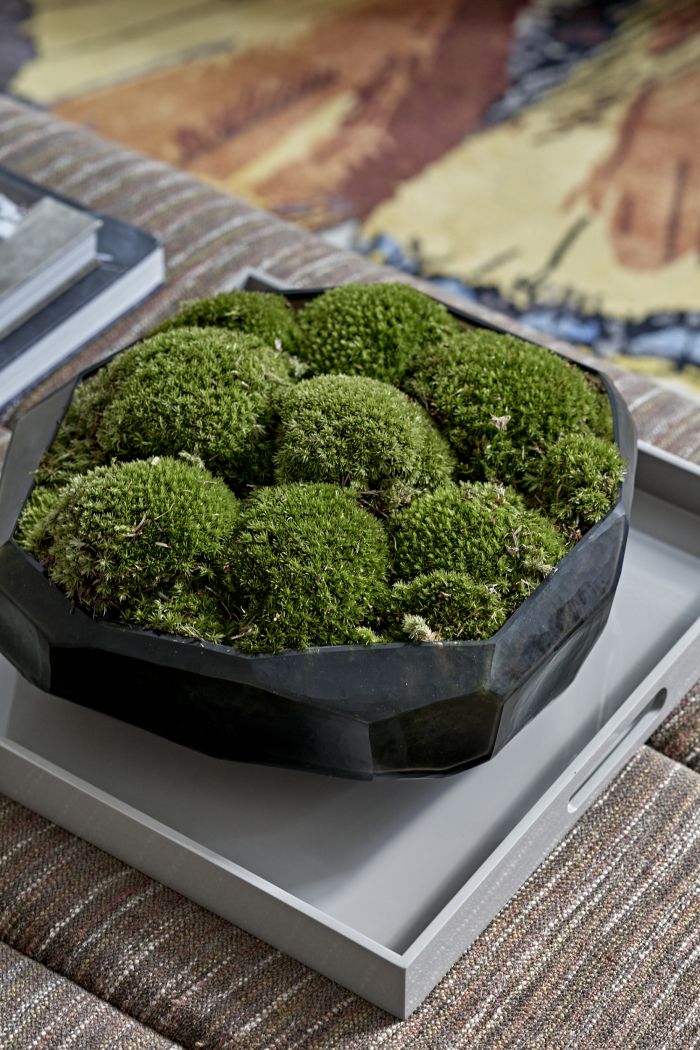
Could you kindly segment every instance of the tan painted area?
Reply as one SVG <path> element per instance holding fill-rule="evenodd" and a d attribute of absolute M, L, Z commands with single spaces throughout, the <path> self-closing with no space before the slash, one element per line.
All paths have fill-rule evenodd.
<path fill-rule="evenodd" d="M 528 302 L 529 289 L 537 288 L 537 301 L 564 302 L 584 310 L 602 306 L 611 314 L 638 319 L 656 310 L 700 308 L 700 270 L 695 222 L 700 229 L 700 217 L 681 210 L 680 221 L 689 231 L 670 246 L 669 218 L 678 170 L 696 172 L 693 159 L 698 137 L 688 132 L 687 122 L 700 118 L 700 36 L 696 35 L 670 50 L 656 52 L 650 47 L 651 23 L 637 12 L 607 49 L 576 69 L 566 84 L 512 120 L 471 137 L 414 178 L 401 184 L 391 199 L 376 208 L 365 224 L 365 233 L 390 232 L 407 249 L 418 239 L 427 270 L 493 284 L 522 307 Z M 650 96 L 651 125 L 638 137 L 646 143 L 641 160 L 635 155 L 634 142 L 620 142 L 621 129 L 630 124 L 630 110 L 650 84 L 663 85 L 666 98 Z M 636 239 L 620 220 L 620 206 L 630 197 L 639 231 Z M 552 273 L 548 273 L 548 261 L 574 229 L 580 230 Z M 687 119 L 671 135 L 672 107 L 685 107 Z M 700 210 L 700 185 L 691 196 Z"/>
<path fill-rule="evenodd" d="M 268 43 L 285 44 L 310 30 L 319 20 L 357 5 L 358 0 L 261 0 L 236 0 L 235 5 L 225 0 L 114 0 L 93 4 L 85 2 L 56 3 L 51 0 L 34 0 L 35 15 L 24 24 L 36 45 L 38 57 L 24 66 L 12 84 L 12 91 L 47 105 L 164 67 L 171 66 L 201 53 L 241 51 Z"/>
<path fill-rule="evenodd" d="M 314 108 L 307 119 L 299 121 L 284 131 L 278 141 L 258 157 L 243 165 L 222 183 L 232 193 L 250 197 L 256 195 L 256 188 L 259 183 L 284 171 L 289 165 L 301 162 L 317 144 L 336 132 L 344 120 L 352 111 L 355 105 L 355 96 L 349 92 L 331 98 L 323 105 Z"/>

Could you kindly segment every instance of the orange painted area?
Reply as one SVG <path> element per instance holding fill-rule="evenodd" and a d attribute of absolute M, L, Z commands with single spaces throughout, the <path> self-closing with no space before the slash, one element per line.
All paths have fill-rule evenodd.
<path fill-rule="evenodd" d="M 505 86 L 505 69 L 514 18 L 524 0 L 494 0 L 485 6 L 467 0 L 372 0 L 325 19 L 284 47 L 270 45 L 182 65 L 69 100 L 55 107 L 60 115 L 90 125 L 108 137 L 236 189 L 236 172 L 275 151 L 291 128 L 302 133 L 308 121 L 309 149 L 291 163 L 262 165 L 267 174 L 244 187 L 264 205 L 316 226 L 365 216 L 403 180 L 413 176 L 459 142 L 477 123 Z M 319 137 L 313 130 L 314 117 L 341 97 L 352 101 L 336 124 Z"/>

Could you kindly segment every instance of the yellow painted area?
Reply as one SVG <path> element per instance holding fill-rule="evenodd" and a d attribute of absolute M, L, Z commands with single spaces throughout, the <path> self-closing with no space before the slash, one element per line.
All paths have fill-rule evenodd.
<path fill-rule="evenodd" d="M 254 198 L 256 185 L 276 174 L 287 166 L 301 161 L 323 140 L 334 134 L 355 106 L 356 101 L 353 92 L 346 92 L 335 97 L 317 108 L 312 115 L 291 127 L 278 141 L 273 148 L 262 154 L 240 168 L 228 178 L 220 181 L 218 185 L 230 192 Z"/>
<path fill-rule="evenodd" d="M 559 263 L 552 278 L 539 285 L 538 300 L 574 302 L 581 311 L 603 305 L 606 313 L 639 319 L 655 311 L 695 308 L 700 304 L 700 267 L 696 253 L 688 254 L 665 266 L 648 271 L 624 267 L 616 258 L 607 228 L 608 216 L 590 211 L 581 190 L 588 176 L 615 146 L 619 124 L 630 100 L 655 76 L 671 77 L 700 64 L 700 40 L 697 35 L 675 49 L 658 54 L 649 52 L 646 24 L 638 12 L 620 34 L 593 59 L 576 68 L 565 84 L 513 119 L 472 136 L 414 178 L 399 185 L 393 197 L 376 208 L 363 228 L 367 235 L 388 231 L 407 250 L 418 240 L 426 270 L 495 285 L 509 299 L 521 307 L 527 304 L 526 285 L 545 273 L 547 261 L 579 219 L 587 222 Z"/>
<path fill-rule="evenodd" d="M 25 65 L 11 85 L 14 92 L 48 105 L 179 62 L 196 54 L 237 51 L 268 43 L 283 44 L 308 31 L 322 19 L 357 5 L 358 0 L 241 0 L 234 3 L 225 0 L 113 0 L 95 4 L 80 0 L 58 3 L 47 0 L 34 0 L 35 14 L 24 24 L 37 49 L 38 57 Z"/>

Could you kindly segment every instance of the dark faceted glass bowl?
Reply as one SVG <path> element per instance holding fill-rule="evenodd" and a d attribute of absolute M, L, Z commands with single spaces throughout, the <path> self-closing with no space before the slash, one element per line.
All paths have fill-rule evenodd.
<path fill-rule="evenodd" d="M 24 677 L 43 690 L 100 711 L 219 758 L 288 767 L 359 779 L 453 774 L 491 757 L 571 682 L 606 624 L 621 569 L 628 531 L 636 461 L 636 442 L 632 420 L 623 400 L 605 376 L 597 374 L 610 397 L 618 446 L 628 468 L 614 508 L 574 546 L 553 572 L 490 639 L 483 641 L 326 647 L 268 655 L 246 655 L 233 648 L 135 629 L 92 617 L 64 596 L 37 562 L 11 539 L 32 484 L 32 474 L 52 440 L 80 376 L 17 419 L 0 482 L 0 649 Z M 302 302 L 321 291 L 288 293 L 289 300 Z M 472 325 L 482 324 L 465 311 L 451 311 Z"/>

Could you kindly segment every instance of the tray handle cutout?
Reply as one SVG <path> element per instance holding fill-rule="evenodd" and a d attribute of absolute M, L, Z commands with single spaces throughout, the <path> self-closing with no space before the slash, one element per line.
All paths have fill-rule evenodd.
<path fill-rule="evenodd" d="M 613 748 L 573 793 L 568 802 L 568 812 L 573 814 L 578 811 L 615 772 L 617 767 L 630 745 L 631 737 L 644 739 L 653 732 L 660 712 L 663 708 L 667 698 L 667 688 L 662 688 L 648 701 L 628 726 L 622 730 L 622 734 Z M 648 734 L 643 733 L 648 725 Z"/>

